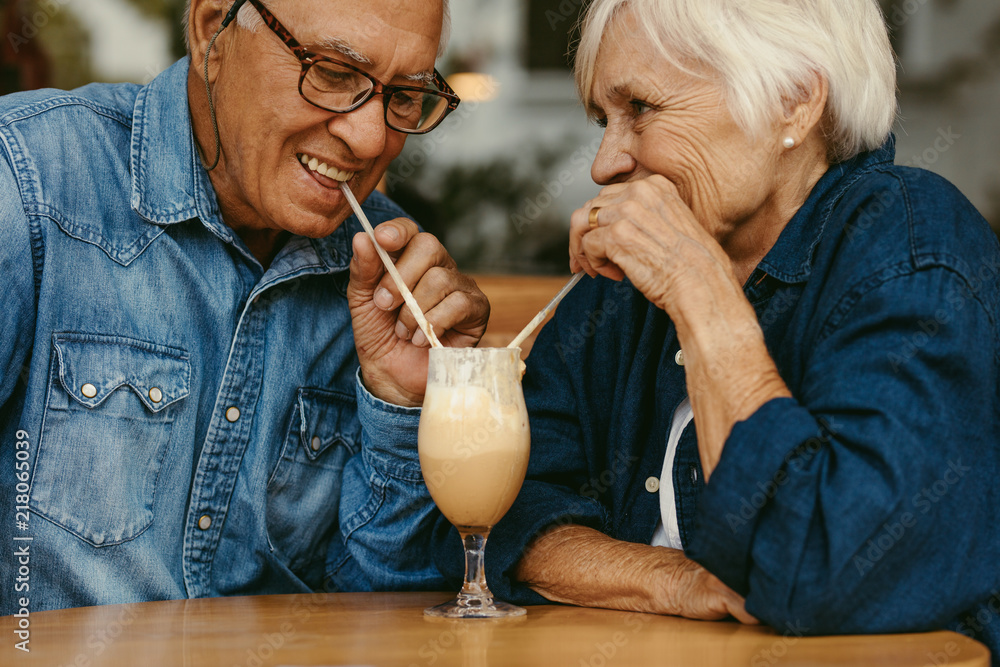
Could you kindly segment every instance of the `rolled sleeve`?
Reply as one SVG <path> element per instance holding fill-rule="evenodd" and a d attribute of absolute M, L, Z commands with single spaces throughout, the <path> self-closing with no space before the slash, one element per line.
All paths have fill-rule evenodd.
<path fill-rule="evenodd" d="M 404 407 L 385 402 L 371 394 L 364 385 L 359 370 L 357 374 L 356 391 L 358 406 L 358 416 L 363 432 L 363 455 L 372 468 L 382 473 L 404 479 L 422 482 L 418 453 L 418 431 L 421 409 Z"/>
<path fill-rule="evenodd" d="M 998 501 L 994 401 L 982 399 L 996 391 L 998 371 L 993 345 L 969 346 L 969 340 L 996 340 L 996 326 L 991 313 L 963 278 L 947 268 L 934 268 L 887 279 L 858 295 L 811 350 L 811 361 L 795 399 L 773 399 L 733 429 L 699 506 L 698 529 L 686 553 L 746 598 L 747 611 L 776 628 L 792 621 L 815 633 L 915 631 L 942 627 L 981 599 L 981 580 L 996 580 L 993 569 L 1000 542 L 994 510 Z"/>
<path fill-rule="evenodd" d="M 688 551 L 693 558 L 709 556 L 714 573 L 736 590 L 746 591 L 751 561 L 751 550 L 762 510 L 781 488 L 794 483 L 785 464 L 795 456 L 795 446 L 790 448 L 789 443 L 803 443 L 798 449 L 804 452 L 815 451 L 829 440 L 813 416 L 793 399 L 780 398 L 769 401 L 748 419 L 735 425 L 723 451 L 722 457 L 703 497 L 696 538 Z M 801 525 L 789 527 L 789 534 L 799 533 L 808 523 L 811 517 L 804 513 L 800 517 Z"/>

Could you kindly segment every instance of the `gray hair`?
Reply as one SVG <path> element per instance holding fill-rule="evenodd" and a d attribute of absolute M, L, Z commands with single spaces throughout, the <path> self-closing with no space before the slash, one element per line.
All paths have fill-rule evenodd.
<path fill-rule="evenodd" d="M 237 23 L 242 27 L 255 32 L 264 24 L 258 13 L 246 2 L 240 9 L 237 15 Z M 437 57 L 441 58 L 446 48 L 450 37 L 451 27 L 449 0 L 442 0 L 443 6 L 443 20 L 441 36 L 437 52 Z M 190 0 L 186 0 L 183 18 L 183 32 L 186 49 L 190 54 L 190 47 L 188 33 L 188 29 L 190 14 Z M 272 0 L 261 0 L 262 4 L 270 9 Z"/>
<path fill-rule="evenodd" d="M 896 64 L 885 21 L 877 0 L 594 0 L 585 15 L 576 61 L 576 83 L 585 106 L 590 106 L 598 53 L 606 29 L 625 8 L 635 13 L 636 21 L 669 62 L 690 73 L 692 61 L 709 69 L 721 77 L 728 109 L 742 130 L 752 137 L 767 129 L 789 100 L 801 100 L 817 73 L 829 82 L 829 96 L 823 119 L 830 161 L 839 162 L 881 146 L 888 137 L 896 116 Z"/>

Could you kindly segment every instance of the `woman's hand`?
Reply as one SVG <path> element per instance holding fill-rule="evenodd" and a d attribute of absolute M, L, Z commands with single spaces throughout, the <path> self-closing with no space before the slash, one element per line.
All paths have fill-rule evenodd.
<path fill-rule="evenodd" d="M 662 176 L 655 175 L 639 180 L 607 186 L 598 196 L 572 215 L 570 241 L 571 269 L 620 280 L 626 277 L 650 302 L 665 310 L 675 324 L 683 355 L 688 389 L 698 433 L 699 452 L 706 482 L 721 458 L 723 447 L 735 423 L 749 418 L 758 408 L 772 398 L 791 396 L 769 355 L 753 308 L 746 298 L 728 255 L 706 229 L 722 229 L 718 221 L 698 221 L 680 196 L 674 184 Z"/>
<path fill-rule="evenodd" d="M 757 620 L 745 611 L 745 600 L 699 564 L 683 556 L 683 552 L 666 549 L 674 554 L 670 561 L 671 576 L 665 583 L 663 591 L 664 596 L 672 599 L 668 606 L 676 610 L 674 615 L 703 620 L 720 620 L 730 616 L 745 624 L 757 624 Z"/>
<path fill-rule="evenodd" d="M 566 604 L 673 615 L 702 620 L 719 620 L 731 616 L 744 623 L 757 624 L 756 620 L 746 612 L 743 599 L 698 564 L 688 559 L 678 550 L 619 541 L 592 529 L 581 526 L 570 525 L 557 528 L 532 541 L 518 565 L 514 576 L 547 599 Z"/>
<path fill-rule="evenodd" d="M 640 180 L 606 186 L 598 196 L 572 215 L 570 235 L 571 271 L 583 270 L 593 277 L 598 274 L 614 280 L 626 277 L 652 302 L 673 316 L 698 294 L 710 290 L 720 295 L 743 299 L 741 287 L 734 274 L 731 261 L 719 244 L 704 228 L 681 198 L 674 184 L 662 176 L 655 175 Z M 596 225 L 591 223 L 591 211 L 597 208 Z"/>

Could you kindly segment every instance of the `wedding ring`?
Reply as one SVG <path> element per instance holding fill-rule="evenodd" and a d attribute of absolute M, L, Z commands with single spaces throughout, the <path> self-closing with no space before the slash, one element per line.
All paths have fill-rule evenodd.
<path fill-rule="evenodd" d="M 595 229 L 599 226 L 598 219 L 598 215 L 601 207 L 593 207 L 589 213 L 589 223 L 590 229 Z"/>

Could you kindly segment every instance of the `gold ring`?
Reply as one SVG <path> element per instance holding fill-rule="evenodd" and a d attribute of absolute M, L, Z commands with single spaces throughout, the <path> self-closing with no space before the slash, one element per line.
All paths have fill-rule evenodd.
<path fill-rule="evenodd" d="M 598 217 L 599 212 L 602 207 L 593 207 L 589 213 L 589 223 L 590 229 L 595 229 L 599 226 Z"/>

